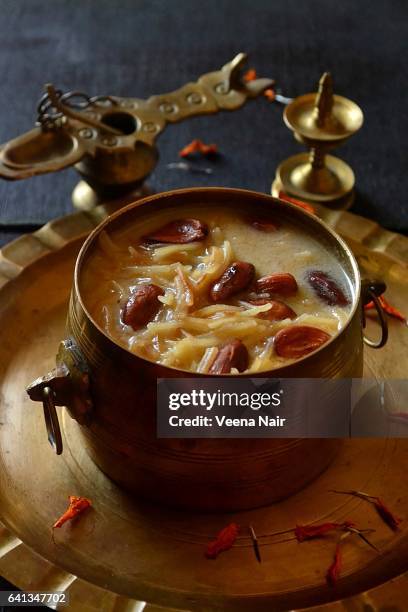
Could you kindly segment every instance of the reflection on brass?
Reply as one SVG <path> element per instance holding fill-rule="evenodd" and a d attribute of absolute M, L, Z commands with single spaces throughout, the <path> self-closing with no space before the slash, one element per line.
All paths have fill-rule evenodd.
<path fill-rule="evenodd" d="M 307 94 L 297 98 L 285 108 L 283 117 L 288 128 L 293 131 L 295 139 L 308 147 L 310 153 L 303 153 L 290 157 L 280 164 L 276 172 L 275 182 L 272 188 L 274 195 L 279 188 L 288 194 L 306 201 L 324 203 L 337 208 L 345 208 L 351 205 L 353 189 L 355 180 L 353 171 L 343 160 L 327 154 L 331 150 L 340 145 L 361 128 L 363 121 L 363 113 L 357 105 L 344 97 L 333 94 L 333 84 L 331 74 L 326 72 L 320 79 L 317 93 Z"/>
<path fill-rule="evenodd" d="M 74 190 L 73 198 L 76 208 L 89 209 L 99 203 L 117 199 L 128 196 L 131 192 L 138 194 L 143 182 L 155 167 L 159 156 L 155 141 L 169 123 L 175 123 L 196 115 L 216 113 L 221 110 L 237 110 L 249 99 L 254 98 L 275 83 L 270 79 L 262 78 L 247 82 L 242 79 L 242 69 L 247 57 L 245 53 L 239 53 L 234 59 L 219 70 L 202 75 L 196 82 L 192 82 L 171 93 L 152 96 L 146 100 L 113 96 L 90 97 L 80 92 L 63 93 L 49 84 L 38 106 L 37 128 L 0 146 L 0 176 L 8 180 L 21 179 L 59 170 L 73 165 L 87 182 L 87 189 L 82 186 Z"/>

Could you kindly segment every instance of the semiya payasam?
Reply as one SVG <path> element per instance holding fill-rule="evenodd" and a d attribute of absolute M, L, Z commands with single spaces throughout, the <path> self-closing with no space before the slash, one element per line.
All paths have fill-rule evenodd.
<path fill-rule="evenodd" d="M 83 293 L 85 305 L 97 324 L 117 343 L 141 357 L 181 370 L 210 374 L 258 373 L 276 368 L 305 356 L 326 343 L 341 330 L 348 318 L 352 302 L 351 283 L 333 253 L 289 219 L 276 220 L 272 213 L 253 217 L 237 205 L 236 211 L 226 207 L 196 208 L 171 209 L 138 221 L 135 225 L 109 233 L 101 232 L 98 247 L 88 261 L 83 278 Z"/>

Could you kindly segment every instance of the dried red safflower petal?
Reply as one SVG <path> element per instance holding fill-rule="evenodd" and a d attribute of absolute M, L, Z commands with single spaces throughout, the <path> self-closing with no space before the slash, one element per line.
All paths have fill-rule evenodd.
<path fill-rule="evenodd" d="M 397 309 L 390 304 L 383 296 L 379 296 L 379 301 L 383 309 L 388 315 L 401 321 L 406 323 L 406 317 Z M 370 310 L 375 308 L 374 300 L 364 305 L 365 310 Z"/>
<path fill-rule="evenodd" d="M 59 528 L 68 521 L 72 520 L 87 509 L 92 505 L 90 500 L 84 497 L 69 496 L 69 507 L 58 520 L 54 523 L 53 528 Z"/>
<path fill-rule="evenodd" d="M 316 212 L 315 208 L 311 205 L 307 203 L 289 196 L 285 193 L 283 191 L 279 191 L 279 198 L 290 203 L 295 205 L 305 210 L 311 214 L 316 214 Z"/>
<path fill-rule="evenodd" d="M 214 155 L 218 152 L 218 148 L 216 144 L 211 144 L 207 145 L 203 143 L 202 142 L 199 150 L 201 154 L 206 155 Z"/>
<path fill-rule="evenodd" d="M 182 157 L 186 157 L 189 155 L 198 151 L 198 144 L 199 140 L 195 139 L 194 140 L 184 147 L 179 152 L 179 156 Z"/>
<path fill-rule="evenodd" d="M 329 567 L 326 574 L 326 580 L 330 586 L 335 586 L 339 576 L 341 569 L 342 561 L 341 554 L 340 543 L 338 543 L 335 550 L 334 558 L 332 563 Z"/>
<path fill-rule="evenodd" d="M 203 155 L 212 155 L 218 152 L 218 148 L 216 144 L 210 144 L 208 145 L 204 143 L 199 139 L 195 139 L 187 145 L 179 152 L 179 156 L 184 158 L 194 153 L 199 153 Z"/>
<path fill-rule="evenodd" d="M 363 541 L 377 552 L 380 552 L 374 544 L 368 540 L 365 533 L 375 531 L 372 529 L 358 529 L 353 521 L 347 520 L 342 523 L 332 522 L 328 522 L 317 525 L 296 526 L 295 535 L 299 542 L 325 535 L 330 532 L 338 530 L 343 532 L 340 536 L 337 543 L 333 560 L 326 573 L 326 580 L 330 586 L 334 586 L 339 576 L 342 562 L 340 545 L 344 540 L 354 534 L 360 537 Z"/>
<path fill-rule="evenodd" d="M 264 96 L 271 102 L 275 101 L 276 93 L 273 89 L 269 88 L 264 91 Z"/>
<path fill-rule="evenodd" d="M 239 527 L 236 523 L 231 523 L 222 529 L 217 535 L 216 539 L 210 542 L 206 547 L 205 556 L 210 559 L 215 559 L 220 553 L 229 549 L 233 546 L 239 532 Z"/>
<path fill-rule="evenodd" d="M 301 542 L 321 536 L 331 531 L 336 530 L 343 529 L 341 530 L 347 529 L 350 527 L 354 527 L 354 523 L 348 520 L 342 523 L 330 522 L 323 523 L 318 525 L 297 525 L 295 529 L 295 535 L 298 541 Z"/>
<path fill-rule="evenodd" d="M 367 501 L 373 505 L 377 511 L 379 515 L 388 526 L 394 531 L 398 529 L 399 525 L 402 521 L 402 519 L 393 514 L 391 510 L 388 508 L 380 497 L 368 494 L 360 491 L 354 490 L 341 491 L 337 490 L 333 490 L 330 492 L 358 497 Z"/>
<path fill-rule="evenodd" d="M 246 71 L 243 76 L 243 81 L 245 82 L 249 82 L 255 80 L 257 77 L 257 73 L 255 69 L 251 68 Z"/>
<path fill-rule="evenodd" d="M 378 498 L 374 498 L 373 503 L 378 513 L 385 523 L 394 531 L 398 530 L 399 526 L 403 519 L 396 517 L 384 503 L 381 498 L 377 497 Z"/>

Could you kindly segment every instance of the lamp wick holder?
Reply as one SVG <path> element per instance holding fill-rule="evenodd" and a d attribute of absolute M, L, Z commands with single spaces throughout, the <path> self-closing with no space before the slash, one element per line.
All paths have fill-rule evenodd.
<path fill-rule="evenodd" d="M 267 78 L 260 78 L 250 81 L 243 80 L 242 69 L 248 55 L 240 53 L 219 70 L 202 75 L 195 81 L 167 94 L 154 95 L 147 99 L 101 96 L 91 97 L 81 92 L 72 91 L 64 93 L 50 84 L 46 84 L 46 92 L 39 102 L 36 128 L 0 146 L 0 178 L 15 180 L 61 170 L 73 165 L 83 178 L 74 189 L 73 196 L 74 206 L 80 209 L 89 209 L 100 203 L 114 202 L 119 207 L 143 192 L 143 183 L 156 166 L 159 156 L 156 140 L 167 126 L 198 115 L 213 114 L 223 110 L 237 110 L 249 99 L 255 98 L 273 85 L 274 81 Z"/>
<path fill-rule="evenodd" d="M 355 103 L 348 99 L 333 93 L 333 81 L 330 73 L 325 71 L 320 80 L 317 92 L 297 97 L 285 108 L 283 117 L 286 125 L 293 133 L 296 140 L 306 146 L 310 151 L 290 157 L 281 163 L 277 169 L 275 179 L 272 185 L 272 194 L 276 196 L 282 191 L 291 196 L 313 203 L 322 203 L 335 208 L 346 208 L 352 205 L 355 180 L 353 170 L 343 160 L 328 154 L 331 150 L 345 143 L 363 125 L 363 113 Z"/>

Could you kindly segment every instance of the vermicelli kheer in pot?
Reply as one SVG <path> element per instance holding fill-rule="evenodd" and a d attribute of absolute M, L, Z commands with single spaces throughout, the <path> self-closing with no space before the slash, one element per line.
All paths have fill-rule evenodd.
<path fill-rule="evenodd" d="M 119 344 L 143 358 L 186 371 L 214 374 L 256 373 L 270 370 L 294 361 L 316 350 L 339 332 L 348 319 L 352 302 L 352 285 L 336 257 L 325 244 L 309 235 L 294 221 L 273 211 L 256 216 L 236 203 L 236 208 L 217 206 L 171 208 L 151 216 L 147 214 L 133 225 L 100 235 L 98 247 L 90 257 L 83 272 L 82 292 L 86 308 L 100 327 Z"/>

